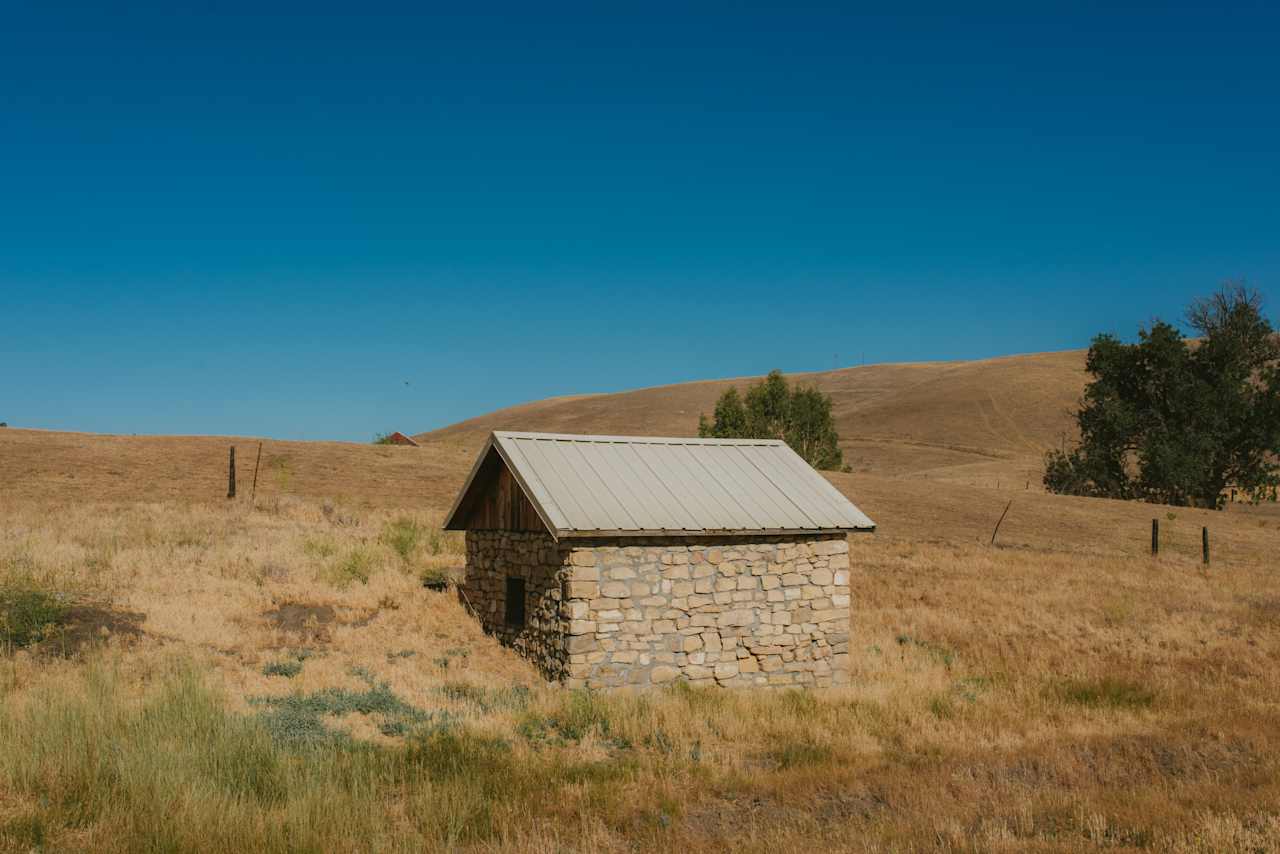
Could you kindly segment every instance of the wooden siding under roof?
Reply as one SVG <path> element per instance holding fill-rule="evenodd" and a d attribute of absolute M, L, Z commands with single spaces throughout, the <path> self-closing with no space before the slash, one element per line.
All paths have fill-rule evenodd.
<path fill-rule="evenodd" d="M 555 538 L 579 536 L 690 536 L 714 534 L 784 534 L 874 530 L 874 523 L 781 441 L 591 436 L 503 432 L 492 434 L 444 524 L 447 529 L 548 530 Z"/>
<path fill-rule="evenodd" d="M 474 490 L 474 499 L 465 511 L 459 527 L 474 530 L 546 531 L 546 527 L 514 476 L 497 454 L 493 452 L 494 462 L 484 479 Z"/>

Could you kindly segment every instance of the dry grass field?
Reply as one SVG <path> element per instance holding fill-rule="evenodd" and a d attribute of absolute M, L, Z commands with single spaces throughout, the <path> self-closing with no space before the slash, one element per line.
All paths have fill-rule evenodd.
<path fill-rule="evenodd" d="M 422 586 L 460 567 L 460 539 L 437 528 L 485 429 L 502 426 L 590 432 L 687 433 L 720 388 L 715 384 L 551 401 L 429 435 L 423 448 L 265 441 L 255 505 L 248 502 L 257 439 L 128 437 L 0 429 L 0 852 L 55 851 L 933 851 L 1081 851 L 1263 852 L 1280 850 L 1280 517 L 1273 506 L 1214 512 L 1045 495 L 1019 473 L 1058 430 L 1047 401 L 1074 398 L 1079 353 L 989 363 L 857 369 L 814 378 L 848 384 L 840 429 L 855 438 L 855 472 L 828 477 L 881 525 L 877 534 L 851 540 L 853 679 L 850 687 L 810 692 L 734 692 L 673 689 L 644 695 L 568 692 L 543 684 L 527 664 L 483 635 L 454 596 Z M 239 498 L 225 501 L 227 446 L 239 449 Z M 1147 555 L 1151 518 L 1161 520 L 1162 556 Z M 1213 564 L 1199 563 L 1200 528 L 1212 529 Z M 1007 505 L 996 547 L 990 531 Z M 943 393 L 961 413 L 939 410 Z"/>
<path fill-rule="evenodd" d="M 1239 558 L 1209 572 L 1178 553 L 1159 558 L 871 536 L 852 541 L 856 660 L 852 687 L 814 692 L 669 691 L 641 696 L 574 693 L 543 685 L 524 662 L 483 636 L 452 595 L 424 590 L 420 578 L 458 565 L 458 540 L 435 530 L 433 514 L 364 509 L 286 498 L 255 510 L 239 503 L 47 504 L 5 501 L 0 536 L 0 589 L 52 593 L 56 627 L 0 657 L 0 850 L 558 851 L 1081 850 L 1267 851 L 1280 846 L 1280 607 L 1272 565 Z"/>

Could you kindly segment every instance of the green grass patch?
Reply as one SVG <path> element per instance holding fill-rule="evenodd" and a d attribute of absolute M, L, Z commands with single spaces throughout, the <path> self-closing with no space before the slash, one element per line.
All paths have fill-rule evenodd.
<path fill-rule="evenodd" d="M 1103 708 L 1127 710 L 1138 710 L 1151 708 L 1156 702 L 1156 693 L 1139 682 L 1111 677 L 1105 677 L 1098 679 L 1070 679 L 1051 686 L 1049 693 L 1059 701 L 1090 708 Z"/>
<path fill-rule="evenodd" d="M 257 714 L 235 714 L 189 662 L 171 661 L 138 697 L 136 680 L 101 662 L 89 665 L 78 680 L 58 680 L 0 711 L 0 790 L 18 795 L 30 807 L 0 817 L 0 850 L 61 850 L 65 836 L 78 847 L 102 841 L 119 851 L 439 851 L 502 847 L 529 822 L 560 821 L 569 795 L 611 828 L 632 827 L 638 815 L 671 810 L 653 791 L 635 792 L 638 756 L 587 762 L 554 750 L 532 753 L 518 742 L 478 732 L 407 704 L 383 685 L 257 700 Z M 354 713 L 378 716 L 388 727 L 404 727 L 405 741 L 392 745 L 363 742 L 328 730 L 326 716 Z"/>
<path fill-rule="evenodd" d="M 267 676 L 279 676 L 287 678 L 292 678 L 300 674 L 303 668 L 303 664 L 298 661 L 285 661 L 271 662 L 264 666 L 262 673 Z"/>
<path fill-rule="evenodd" d="M 559 707 L 548 714 L 528 713 L 519 724 L 516 730 L 522 737 L 533 743 L 555 745 L 578 742 L 593 733 L 606 742 L 616 747 L 629 747 L 625 739 L 615 737 L 608 702 L 602 695 L 587 689 L 578 689 L 566 694 Z"/>
<path fill-rule="evenodd" d="M 323 559 L 331 557 L 336 553 L 336 547 L 332 541 L 322 538 L 309 538 L 303 542 L 303 552 L 309 556 Z"/>
<path fill-rule="evenodd" d="M 13 850 L 36 852 L 44 851 L 48 842 L 48 830 L 46 821 L 38 814 L 17 816 L 0 823 L 0 850 L 9 850 L 4 843 L 8 842 L 14 846 Z"/>
<path fill-rule="evenodd" d="M 767 755 L 780 769 L 787 769 L 825 764 L 832 761 L 833 753 L 830 747 L 820 744 L 808 739 L 784 741 L 769 751 Z"/>
<path fill-rule="evenodd" d="M 941 720 L 948 720 L 954 717 L 956 713 L 950 697 L 943 695 L 939 695 L 932 697 L 929 703 L 929 711 L 935 717 Z"/>
<path fill-rule="evenodd" d="M 692 711 L 706 715 L 719 714 L 727 708 L 729 700 L 729 693 L 718 687 L 695 687 L 686 682 L 681 681 L 673 684 L 668 690 L 672 695 L 681 699 Z"/>
<path fill-rule="evenodd" d="M 386 525 L 382 534 L 382 541 L 392 549 L 401 559 L 405 564 L 409 563 L 420 542 L 424 539 L 427 532 L 425 527 L 410 517 L 399 517 Z"/>
<path fill-rule="evenodd" d="M 325 718 L 358 714 L 375 718 L 382 733 L 389 736 L 404 736 L 417 730 L 449 727 L 453 719 L 448 713 L 422 710 L 410 704 L 394 694 L 387 683 L 375 683 L 366 671 L 355 672 L 367 684 L 364 690 L 329 688 L 310 693 L 299 693 L 283 696 L 249 698 L 249 704 L 263 708 L 257 717 L 276 742 L 296 747 L 304 747 L 350 741 L 346 734 L 327 725 Z"/>
<path fill-rule="evenodd" d="M 439 693 L 452 702 L 467 704 L 472 706 L 482 713 L 487 713 L 500 709 L 511 709 L 522 710 L 527 707 L 530 699 L 530 692 L 527 687 L 519 685 L 501 688 L 490 689 L 462 682 L 447 682 L 438 689 Z"/>
<path fill-rule="evenodd" d="M 376 569 L 376 559 L 370 551 L 360 548 L 353 550 L 322 572 L 323 580 L 340 588 L 345 588 L 354 583 L 367 584 Z"/>
<path fill-rule="evenodd" d="M 784 709 L 790 714 L 798 719 L 806 720 L 814 718 L 820 711 L 819 702 L 812 692 L 802 689 L 796 688 L 783 691 L 779 698 Z"/>

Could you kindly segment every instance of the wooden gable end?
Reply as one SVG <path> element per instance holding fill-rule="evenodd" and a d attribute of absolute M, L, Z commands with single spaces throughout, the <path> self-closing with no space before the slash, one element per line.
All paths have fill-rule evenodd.
<path fill-rule="evenodd" d="M 492 449 L 484 462 L 465 500 L 464 523 L 461 527 L 470 530 L 547 531 L 536 510 L 498 453 Z"/>

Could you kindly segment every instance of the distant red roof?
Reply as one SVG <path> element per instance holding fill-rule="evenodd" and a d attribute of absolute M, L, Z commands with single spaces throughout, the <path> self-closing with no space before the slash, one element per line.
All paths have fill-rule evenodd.
<path fill-rule="evenodd" d="M 396 431 L 387 436 L 387 440 L 392 444 L 411 446 L 418 447 L 418 443 L 410 437 L 398 431 Z"/>

